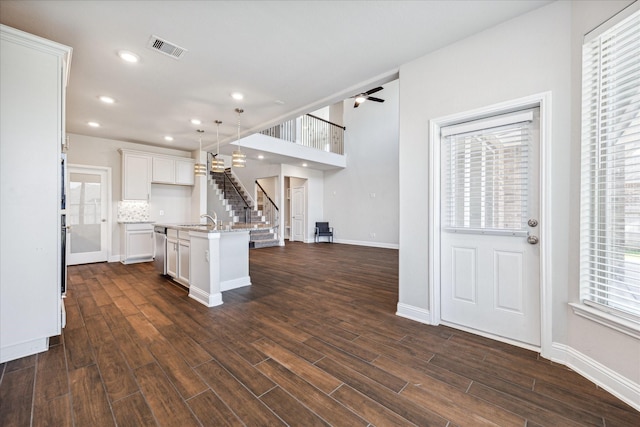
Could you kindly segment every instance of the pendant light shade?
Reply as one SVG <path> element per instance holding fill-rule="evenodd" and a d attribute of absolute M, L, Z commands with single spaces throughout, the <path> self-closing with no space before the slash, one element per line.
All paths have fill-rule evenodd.
<path fill-rule="evenodd" d="M 207 169 L 206 164 L 205 164 L 197 162 L 194 165 L 194 174 L 196 177 L 200 177 L 208 175 L 207 174 Z M 200 157 L 200 153 L 202 150 L 202 142 L 200 137 L 199 139 L 199 150 L 198 157 Z"/>
<path fill-rule="evenodd" d="M 232 154 L 232 167 L 241 168 L 246 166 L 246 155 L 242 151 L 240 145 L 240 119 L 241 115 L 244 111 L 243 109 L 237 108 L 234 110 L 237 112 L 238 116 L 237 142 L 237 148 Z"/>
<path fill-rule="evenodd" d="M 214 120 L 217 126 L 216 130 L 217 140 L 217 152 L 211 160 L 210 168 L 211 173 L 224 173 L 225 169 L 225 165 L 224 160 L 220 157 L 219 144 L 219 126 L 222 122 L 218 120 Z"/>

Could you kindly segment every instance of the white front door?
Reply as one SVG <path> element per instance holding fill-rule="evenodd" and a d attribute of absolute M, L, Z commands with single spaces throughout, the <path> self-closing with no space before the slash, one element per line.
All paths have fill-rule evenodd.
<path fill-rule="evenodd" d="M 305 192 L 304 187 L 295 187 L 291 189 L 291 208 L 292 218 L 291 216 L 292 229 L 291 240 L 304 242 L 305 236 L 305 206 L 304 202 L 305 196 Z"/>
<path fill-rule="evenodd" d="M 539 203 L 539 109 L 493 117 L 474 122 L 442 128 L 441 143 L 441 193 L 443 197 L 441 208 L 441 320 L 449 324 L 536 347 L 540 347 L 540 279 L 538 234 Z"/>
<path fill-rule="evenodd" d="M 68 173 L 67 204 L 68 248 L 67 265 L 72 265 L 107 261 L 108 257 L 108 191 L 107 170 L 73 166 L 69 166 Z"/>

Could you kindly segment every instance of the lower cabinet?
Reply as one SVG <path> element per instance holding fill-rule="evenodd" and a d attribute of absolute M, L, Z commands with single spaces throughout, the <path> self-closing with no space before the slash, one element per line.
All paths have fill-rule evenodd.
<path fill-rule="evenodd" d="M 190 243 L 188 231 L 180 231 L 173 229 L 167 229 L 167 274 L 172 277 L 178 282 L 188 287 L 190 278 Z"/>
<path fill-rule="evenodd" d="M 135 224 L 122 224 L 121 243 L 121 262 L 127 264 L 152 261 L 154 256 L 154 239 L 153 224 L 143 223 Z"/>

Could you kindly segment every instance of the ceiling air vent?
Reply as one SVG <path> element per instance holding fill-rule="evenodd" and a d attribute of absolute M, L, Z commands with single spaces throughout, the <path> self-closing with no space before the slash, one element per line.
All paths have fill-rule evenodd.
<path fill-rule="evenodd" d="M 154 50 L 171 57 L 175 59 L 179 59 L 188 51 L 172 43 L 162 39 L 156 36 L 152 35 L 149 40 L 147 45 L 150 49 Z"/>

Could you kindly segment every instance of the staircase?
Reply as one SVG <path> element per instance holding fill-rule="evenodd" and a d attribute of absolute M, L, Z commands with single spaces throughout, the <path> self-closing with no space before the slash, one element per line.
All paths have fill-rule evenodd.
<path fill-rule="evenodd" d="M 250 237 L 249 248 L 259 248 L 275 246 L 279 246 L 279 241 L 276 235 L 273 231 L 273 225 L 266 221 L 260 210 L 254 208 L 253 202 L 241 185 L 232 173 L 230 167 L 223 173 L 213 173 L 212 178 L 217 189 L 218 194 L 229 215 L 228 222 L 221 218 L 220 221 L 231 223 L 231 227 L 235 229 L 246 228 L 250 230 Z M 261 230 L 252 230 L 257 227 Z"/>

